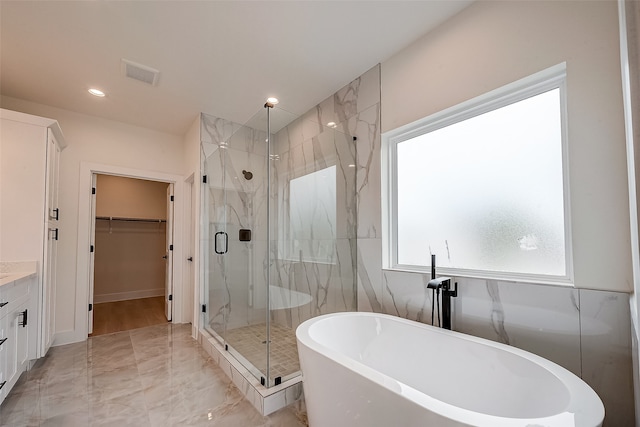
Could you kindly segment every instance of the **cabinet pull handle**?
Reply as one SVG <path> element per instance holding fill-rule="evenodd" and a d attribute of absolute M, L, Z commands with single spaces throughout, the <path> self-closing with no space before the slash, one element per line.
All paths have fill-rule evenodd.
<path fill-rule="evenodd" d="M 10 303 L 8 302 L 0 302 L 0 308 L 4 307 L 6 305 Z"/>
<path fill-rule="evenodd" d="M 53 209 L 53 211 L 55 214 L 56 215 L 52 216 L 52 219 L 57 220 L 55 221 L 59 220 L 59 208 L 55 208 L 57 209 Z"/>
<path fill-rule="evenodd" d="M 23 327 L 23 328 L 27 326 L 28 322 L 28 311 L 26 308 L 24 311 L 19 314 L 23 317 L 21 324 L 19 321 L 19 325 Z"/>
<path fill-rule="evenodd" d="M 49 231 L 54 233 L 52 239 L 57 241 L 59 237 L 59 230 L 58 228 L 52 229 L 50 227 Z"/>
<path fill-rule="evenodd" d="M 4 382 L 0 383 L 0 390 L 3 388 L 7 381 L 2 381 Z"/>
<path fill-rule="evenodd" d="M 0 346 L 6 341 L 7 341 L 8 338 L 4 338 L 0 340 Z"/>

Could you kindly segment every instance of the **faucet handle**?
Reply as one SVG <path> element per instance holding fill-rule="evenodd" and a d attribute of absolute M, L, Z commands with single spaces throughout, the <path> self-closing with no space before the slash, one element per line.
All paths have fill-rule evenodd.
<path fill-rule="evenodd" d="M 447 277 L 440 277 L 438 278 L 434 278 L 429 281 L 427 285 L 427 288 L 432 289 L 441 289 L 439 288 L 449 289 L 451 278 Z"/>
<path fill-rule="evenodd" d="M 454 281 L 454 290 L 450 290 L 450 281 L 447 281 L 446 285 L 443 285 L 443 293 L 451 297 L 457 297 L 458 293 L 458 283 Z"/>

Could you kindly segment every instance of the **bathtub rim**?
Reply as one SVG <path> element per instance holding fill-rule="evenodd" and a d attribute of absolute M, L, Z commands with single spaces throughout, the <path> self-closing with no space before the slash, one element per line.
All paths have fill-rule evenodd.
<path fill-rule="evenodd" d="M 332 360 L 358 375 L 371 381 L 404 399 L 408 400 L 426 409 L 458 422 L 470 425 L 491 425 L 497 427 L 519 425 L 526 423 L 542 423 L 546 426 L 566 426 L 566 414 L 573 414 L 576 422 L 580 421 L 580 426 L 586 422 L 594 426 L 601 425 L 605 414 L 604 405 L 595 391 L 579 377 L 556 363 L 530 352 L 508 345 L 459 332 L 446 330 L 419 322 L 388 314 L 365 312 L 340 312 L 318 316 L 307 320 L 296 328 L 296 337 L 299 345 Z M 383 318 L 410 326 L 426 329 L 439 334 L 450 335 L 481 345 L 485 345 L 508 352 L 537 364 L 557 378 L 568 389 L 569 401 L 562 412 L 541 418 L 509 418 L 486 414 L 463 408 L 438 400 L 424 393 L 320 343 L 311 338 L 309 330 L 312 326 L 326 319 L 336 317 L 364 317 Z M 302 378 L 304 386 L 305 374 L 301 359 Z M 302 353 L 299 348 L 299 356 L 302 360 Z"/>

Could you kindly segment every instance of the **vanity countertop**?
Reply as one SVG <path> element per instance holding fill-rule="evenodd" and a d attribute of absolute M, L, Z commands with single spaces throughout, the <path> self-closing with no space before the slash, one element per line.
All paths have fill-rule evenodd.
<path fill-rule="evenodd" d="M 31 272 L 26 272 L 4 273 L 0 273 L 0 286 L 2 286 L 13 282 L 17 280 L 33 276 L 37 273 L 33 271 Z"/>
<path fill-rule="evenodd" d="M 32 262 L 0 262 L 0 286 L 3 286 L 18 280 L 34 276 L 36 275 L 36 261 Z"/>

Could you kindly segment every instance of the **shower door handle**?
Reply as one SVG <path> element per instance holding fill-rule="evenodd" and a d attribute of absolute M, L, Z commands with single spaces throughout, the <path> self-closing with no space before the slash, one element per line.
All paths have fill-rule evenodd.
<path fill-rule="evenodd" d="M 228 251 L 228 234 L 225 232 L 216 232 L 214 238 L 214 249 L 216 254 L 226 254 Z M 220 251 L 218 249 L 218 243 L 219 241 L 218 236 L 223 234 L 224 238 L 224 250 Z"/>

